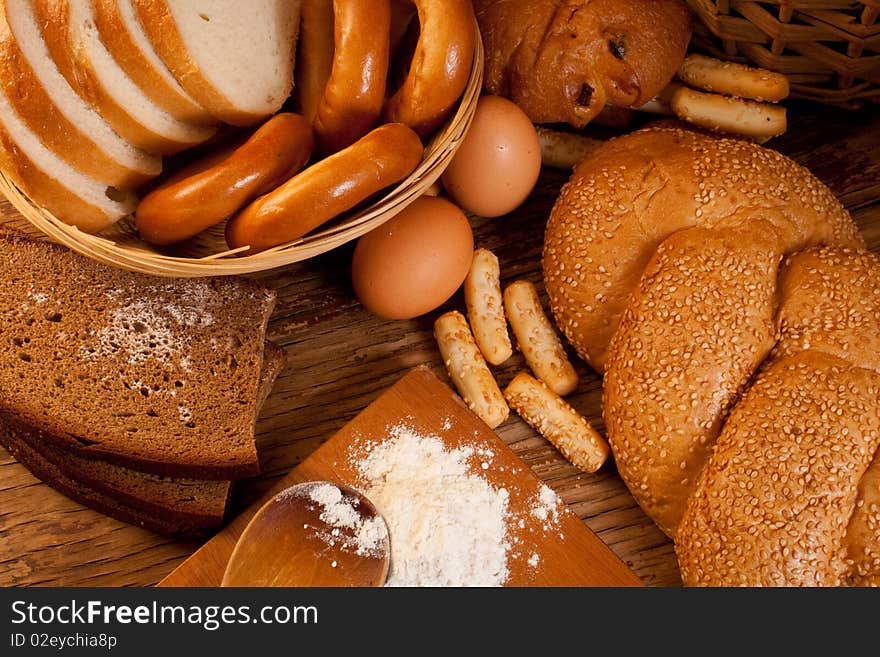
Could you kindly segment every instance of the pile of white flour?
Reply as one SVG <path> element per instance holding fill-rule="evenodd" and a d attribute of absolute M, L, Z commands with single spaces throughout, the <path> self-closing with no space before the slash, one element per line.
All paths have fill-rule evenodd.
<path fill-rule="evenodd" d="M 386 586 L 502 586 L 508 578 L 508 551 L 510 547 L 508 534 L 509 494 L 504 488 L 495 488 L 484 478 L 474 472 L 469 460 L 477 454 L 471 446 L 448 450 L 439 437 L 420 435 L 404 425 L 391 428 L 390 438 L 372 446 L 366 455 L 353 461 L 361 480 L 362 490 L 384 516 L 391 538 L 391 566 Z"/>

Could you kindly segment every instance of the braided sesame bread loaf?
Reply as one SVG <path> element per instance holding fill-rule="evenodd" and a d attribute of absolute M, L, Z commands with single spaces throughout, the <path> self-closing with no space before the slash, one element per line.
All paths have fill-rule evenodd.
<path fill-rule="evenodd" d="M 638 107 L 655 97 L 671 80 L 684 57 L 690 37 L 690 15 L 684 3 L 679 0 L 475 0 L 474 4 L 485 47 L 484 87 L 488 93 L 505 96 L 517 103 L 534 122 L 566 122 L 579 128 L 591 121 L 607 104 L 619 107 Z"/>
<path fill-rule="evenodd" d="M 544 254 L 545 282 L 558 323 L 581 354 L 605 375 L 603 407 L 609 439 L 620 473 L 639 504 L 677 543 L 684 581 L 689 584 L 823 584 L 864 581 L 877 569 L 877 473 L 868 470 L 880 440 L 880 386 L 875 362 L 880 344 L 880 263 L 864 251 L 855 224 L 833 195 L 807 171 L 781 155 L 747 142 L 718 139 L 670 127 L 647 129 L 607 143 L 579 167 L 561 195 L 548 223 Z M 796 254 L 779 274 L 784 259 L 816 245 L 833 247 Z"/>

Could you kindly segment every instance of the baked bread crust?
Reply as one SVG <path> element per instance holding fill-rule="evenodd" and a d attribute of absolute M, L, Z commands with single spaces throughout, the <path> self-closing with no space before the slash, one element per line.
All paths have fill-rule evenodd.
<path fill-rule="evenodd" d="M 880 586 L 880 361 L 880 258 L 869 252 L 827 248 L 810 249 L 791 258 L 780 279 L 779 341 L 754 384 L 734 408 L 691 497 L 676 536 L 676 550 L 685 583 L 692 585 L 759 585 Z"/>
<path fill-rule="evenodd" d="M 878 583 L 880 569 L 880 259 L 866 252 L 853 220 L 825 186 L 787 158 L 753 144 L 662 127 L 640 131 L 605 144 L 576 170 L 550 217 L 545 244 L 545 283 L 558 321 L 577 348 L 605 369 L 603 408 L 608 436 L 621 476 L 640 505 L 675 542 L 686 585 L 829 585 Z"/>
<path fill-rule="evenodd" d="M 683 59 L 690 37 L 690 14 L 684 3 L 677 0 L 475 0 L 474 4 L 485 47 L 484 89 L 489 93 L 508 97 L 521 107 L 532 120 L 539 123 L 565 122 L 581 128 L 595 117 L 606 104 L 623 107 L 638 107 L 653 98 L 669 83 Z"/>

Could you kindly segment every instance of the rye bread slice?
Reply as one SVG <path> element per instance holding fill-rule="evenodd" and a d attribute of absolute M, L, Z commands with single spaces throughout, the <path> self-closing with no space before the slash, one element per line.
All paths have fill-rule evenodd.
<path fill-rule="evenodd" d="M 45 483 L 83 504 L 125 522 L 137 524 L 158 533 L 178 535 L 197 535 L 220 526 L 223 520 L 232 482 L 173 478 L 143 473 L 119 466 L 70 454 L 60 450 L 37 431 L 5 418 L 0 413 L 0 441 L 20 462 Z M 284 350 L 270 342 L 266 342 L 258 403 L 258 408 L 262 406 L 284 364 Z"/>
<path fill-rule="evenodd" d="M 52 481 L 52 487 L 73 500 L 107 515 L 127 523 L 143 527 L 160 534 L 180 536 L 198 536 L 206 532 L 173 521 L 153 516 L 123 504 L 65 475 L 60 469 L 31 448 L 24 442 L 17 439 L 15 434 L 4 422 L 0 422 L 0 442 L 14 458 L 27 468 L 35 477 L 45 482 Z"/>
<path fill-rule="evenodd" d="M 157 474 L 209 479 L 231 479 L 257 475 L 259 468 L 253 431 L 266 326 L 275 302 L 274 291 L 241 278 L 169 279 L 135 274 L 104 265 L 49 243 L 0 236 L 0 365 L 0 407 L 11 417 L 44 433 L 56 446 L 78 454 Z"/>

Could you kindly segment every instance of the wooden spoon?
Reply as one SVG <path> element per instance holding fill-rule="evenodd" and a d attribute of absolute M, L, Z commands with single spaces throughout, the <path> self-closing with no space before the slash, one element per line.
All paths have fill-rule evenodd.
<path fill-rule="evenodd" d="M 221 586 L 290 587 L 338 587 L 383 585 L 389 569 L 390 549 L 387 525 L 372 503 L 352 488 L 327 482 L 307 482 L 285 489 L 264 504 L 250 521 L 239 538 L 228 563 Z"/>

